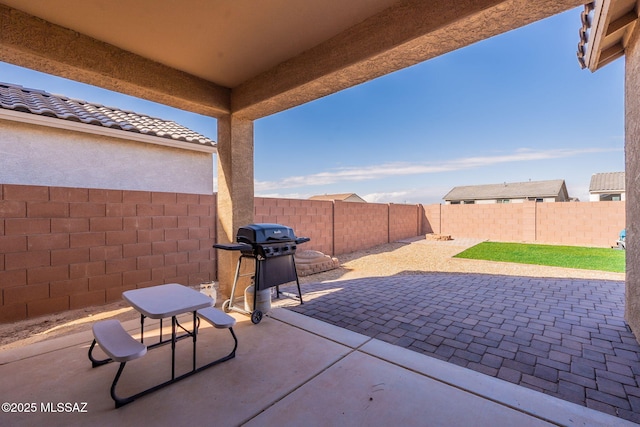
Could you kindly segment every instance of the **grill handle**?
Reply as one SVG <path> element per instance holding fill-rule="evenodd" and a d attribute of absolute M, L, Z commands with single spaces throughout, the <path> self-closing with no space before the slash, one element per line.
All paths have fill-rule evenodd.
<path fill-rule="evenodd" d="M 271 242 L 276 241 L 276 242 L 283 241 L 289 241 L 292 239 L 288 236 L 284 235 L 280 237 L 269 236 L 266 240 L 267 242 Z"/>

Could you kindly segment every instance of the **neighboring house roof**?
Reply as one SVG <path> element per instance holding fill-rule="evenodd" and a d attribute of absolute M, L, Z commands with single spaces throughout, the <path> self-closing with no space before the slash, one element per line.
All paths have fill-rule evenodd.
<path fill-rule="evenodd" d="M 156 118 L 133 112 L 51 94 L 41 90 L 30 89 L 17 85 L 0 82 L 0 110 L 12 111 L 57 119 L 66 121 L 98 126 L 104 128 L 111 129 L 177 141 L 200 146 L 208 151 L 214 149 L 216 145 L 214 141 L 173 121 Z"/>
<path fill-rule="evenodd" d="M 331 201 L 335 200 L 344 201 L 358 202 L 362 202 L 366 203 L 367 202 L 355 193 L 342 193 L 340 194 L 332 194 L 318 195 L 310 197 L 309 200 L 320 200 Z"/>
<path fill-rule="evenodd" d="M 522 198 L 555 197 L 561 195 L 568 201 L 568 196 L 564 180 L 550 180 L 548 181 L 534 181 L 514 183 L 509 183 L 482 185 L 464 186 L 455 187 L 442 198 L 447 201 L 454 200 L 480 200 L 503 199 L 518 199 Z"/>
<path fill-rule="evenodd" d="M 611 192 L 625 192 L 625 172 L 611 172 L 609 173 L 597 173 L 592 175 L 589 189 L 590 193 Z"/>

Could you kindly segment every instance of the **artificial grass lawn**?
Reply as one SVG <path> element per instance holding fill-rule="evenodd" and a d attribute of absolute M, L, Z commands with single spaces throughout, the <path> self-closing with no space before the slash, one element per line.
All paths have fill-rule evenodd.
<path fill-rule="evenodd" d="M 528 264 L 542 265 L 613 272 L 625 272 L 625 251 L 616 249 L 549 245 L 489 242 L 483 242 L 466 250 L 455 256 L 461 258 L 509 262 Z"/>

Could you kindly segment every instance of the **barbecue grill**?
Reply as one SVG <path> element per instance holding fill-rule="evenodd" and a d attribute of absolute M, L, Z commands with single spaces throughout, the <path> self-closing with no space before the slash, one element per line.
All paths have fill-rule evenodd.
<path fill-rule="evenodd" d="M 237 243 L 225 244 L 216 244 L 212 247 L 223 250 L 240 251 L 230 298 L 223 303 L 222 307 L 225 312 L 234 310 L 251 316 L 251 320 L 255 325 L 261 321 L 263 314 L 256 306 L 258 291 L 276 287 L 276 298 L 280 297 L 279 285 L 296 280 L 298 294 L 296 298 L 303 304 L 300 287 L 294 257 L 298 244 L 310 241 L 308 237 L 296 237 L 292 229 L 284 225 L 276 224 L 260 223 L 262 224 L 250 224 L 239 228 L 235 238 Z M 251 275 L 254 288 L 252 311 L 243 309 L 234 304 L 236 289 L 240 277 Z M 255 267 L 252 273 L 244 275 L 240 275 L 242 260 L 254 259 Z"/>

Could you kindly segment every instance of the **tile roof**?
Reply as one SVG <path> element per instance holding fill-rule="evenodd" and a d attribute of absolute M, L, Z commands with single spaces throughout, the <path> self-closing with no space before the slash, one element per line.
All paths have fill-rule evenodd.
<path fill-rule="evenodd" d="M 160 119 L 137 113 L 120 109 L 68 98 L 63 96 L 51 94 L 41 90 L 31 89 L 16 85 L 0 82 L 0 109 L 9 110 L 54 118 L 68 121 L 77 122 L 146 135 L 194 144 L 212 147 L 216 145 L 214 141 L 173 121 Z"/>
<path fill-rule="evenodd" d="M 510 199 L 548 197 L 556 197 L 564 192 L 564 197 L 568 199 L 564 180 L 551 180 L 547 181 L 535 181 L 512 183 L 466 186 L 461 186 L 455 187 L 442 198 L 447 201 L 454 200 L 480 200 L 503 199 Z"/>
<path fill-rule="evenodd" d="M 625 191 L 625 172 L 610 172 L 608 173 L 597 173 L 592 175 L 589 190 L 591 192 L 602 192 L 621 191 Z"/>

